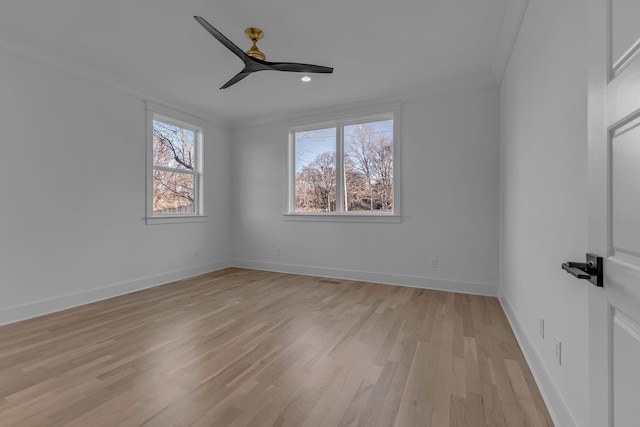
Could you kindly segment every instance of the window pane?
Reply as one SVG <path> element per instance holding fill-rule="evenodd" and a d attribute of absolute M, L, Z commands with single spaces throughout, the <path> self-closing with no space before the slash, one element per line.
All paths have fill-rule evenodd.
<path fill-rule="evenodd" d="M 195 175 L 192 174 L 159 170 L 153 170 L 153 210 L 154 214 L 191 213 L 195 213 Z"/>
<path fill-rule="evenodd" d="M 393 120 L 386 120 L 346 126 L 344 128 L 344 161 L 346 196 L 346 203 L 345 210 L 350 211 L 393 211 Z"/>
<path fill-rule="evenodd" d="M 296 132 L 294 136 L 295 146 L 295 212 L 332 212 L 336 210 L 336 127 L 310 131 Z"/>
<path fill-rule="evenodd" d="M 194 170 L 195 166 L 195 131 L 168 124 L 154 119 L 153 124 L 153 162 L 154 166 L 160 166 L 178 169 Z"/>

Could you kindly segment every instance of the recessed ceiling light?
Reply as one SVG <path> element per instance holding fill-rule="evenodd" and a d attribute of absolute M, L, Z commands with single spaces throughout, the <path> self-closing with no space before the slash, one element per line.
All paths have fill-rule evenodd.
<path fill-rule="evenodd" d="M 306 83 L 306 82 L 310 82 L 311 80 L 312 79 L 308 76 L 303 76 L 301 79 L 302 81 Z"/>

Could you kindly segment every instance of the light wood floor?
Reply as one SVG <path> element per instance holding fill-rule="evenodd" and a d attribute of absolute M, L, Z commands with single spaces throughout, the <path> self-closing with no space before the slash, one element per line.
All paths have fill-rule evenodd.
<path fill-rule="evenodd" d="M 492 426 L 552 426 L 550 417 L 496 298 L 238 269 L 229 269 L 65 311 L 0 328 L 0 425 L 6 426 L 323 426 Z"/>

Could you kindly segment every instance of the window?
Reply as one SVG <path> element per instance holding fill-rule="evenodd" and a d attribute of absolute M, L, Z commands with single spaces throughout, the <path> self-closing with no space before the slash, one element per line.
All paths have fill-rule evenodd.
<path fill-rule="evenodd" d="M 203 131 L 201 126 L 195 125 L 180 118 L 176 118 L 174 112 L 170 117 L 166 112 L 160 113 L 161 107 L 152 107 L 147 103 L 148 149 L 147 222 L 181 222 L 203 218 L 202 205 L 202 145 Z"/>
<path fill-rule="evenodd" d="M 294 126 L 289 129 L 290 155 L 289 216 L 321 218 L 327 217 L 349 218 L 398 217 L 397 152 L 397 135 L 395 131 L 398 111 L 342 119 L 316 124 Z"/>

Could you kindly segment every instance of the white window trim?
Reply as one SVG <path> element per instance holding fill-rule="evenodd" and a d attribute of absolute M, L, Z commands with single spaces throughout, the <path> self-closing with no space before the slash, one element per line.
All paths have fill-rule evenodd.
<path fill-rule="evenodd" d="M 330 113 L 295 119 L 287 122 L 288 149 L 287 190 L 287 204 L 283 219 L 289 221 L 361 222 L 386 222 L 397 223 L 402 222 L 401 207 L 401 194 L 400 143 L 401 103 L 396 103 L 357 109 L 350 109 L 346 111 L 335 111 Z M 317 213 L 295 212 L 295 147 L 294 135 L 296 131 L 320 129 L 331 127 L 336 127 L 336 132 L 341 133 L 344 126 L 371 121 L 388 119 L 393 117 L 393 164 L 394 172 L 393 191 L 394 197 L 393 212 L 352 212 L 344 211 L 344 195 L 340 177 L 336 191 L 336 205 L 340 210 L 335 212 Z M 343 135 L 337 135 L 336 169 L 336 176 L 342 176 L 344 148 Z"/>
<path fill-rule="evenodd" d="M 146 215 L 145 220 L 148 225 L 161 224 L 205 222 L 207 217 L 204 211 L 204 160 L 204 134 L 206 127 L 206 122 L 202 120 L 146 100 L 146 148 L 147 152 L 146 161 Z M 180 213 L 155 215 L 153 211 L 153 124 L 153 119 L 158 119 L 166 123 L 194 130 L 196 134 L 195 149 L 196 163 L 195 182 L 195 189 L 196 199 L 193 213 Z"/>

